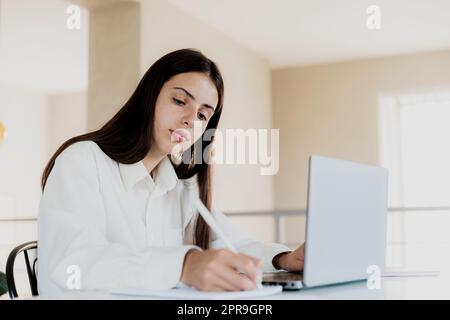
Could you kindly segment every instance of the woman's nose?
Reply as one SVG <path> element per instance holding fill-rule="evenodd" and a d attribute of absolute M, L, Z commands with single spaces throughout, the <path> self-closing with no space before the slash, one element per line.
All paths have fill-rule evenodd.
<path fill-rule="evenodd" d="M 193 128 L 194 123 L 196 114 L 195 109 L 194 111 L 190 111 L 185 114 L 182 120 L 183 124 L 183 126 L 189 128 Z"/>

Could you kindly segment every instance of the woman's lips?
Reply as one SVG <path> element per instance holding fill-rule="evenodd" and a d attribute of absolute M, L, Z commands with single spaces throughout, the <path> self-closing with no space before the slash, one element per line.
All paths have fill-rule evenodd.
<path fill-rule="evenodd" d="M 170 129 L 169 130 L 171 133 L 171 141 L 174 142 L 178 143 L 187 141 L 188 139 L 188 135 L 185 130 L 181 129 L 178 129 L 174 130 Z"/>

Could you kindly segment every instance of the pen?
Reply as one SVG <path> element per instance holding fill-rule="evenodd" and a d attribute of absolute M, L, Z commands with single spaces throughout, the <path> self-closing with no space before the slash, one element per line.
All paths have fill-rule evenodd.
<path fill-rule="evenodd" d="M 231 242 L 226 236 L 212 215 L 203 203 L 198 197 L 195 202 L 195 205 L 199 212 L 202 217 L 209 226 L 225 244 L 229 250 L 238 255 L 238 251 Z M 262 281 L 262 275 L 263 274 L 259 273 L 257 279 L 257 287 L 262 289 L 261 279 Z"/>

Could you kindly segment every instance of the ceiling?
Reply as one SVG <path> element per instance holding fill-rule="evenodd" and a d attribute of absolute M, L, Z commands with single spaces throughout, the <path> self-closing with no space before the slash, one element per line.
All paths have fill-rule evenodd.
<path fill-rule="evenodd" d="M 450 48 L 450 0 L 435 0 L 431 1 L 421 0 L 341 0 L 337 1 L 327 0 L 176 0 L 168 0 L 175 6 L 219 30 L 244 46 L 253 50 L 266 58 L 272 67 L 276 68 L 300 65 L 317 64 L 336 61 L 443 49 Z M 370 30 L 365 26 L 369 15 L 366 11 L 369 5 L 377 4 L 381 11 L 381 30 Z"/>
<path fill-rule="evenodd" d="M 374 1 L 362 0 L 220 0 L 166 0 L 181 10 L 225 34 L 234 41 L 264 57 L 273 68 L 314 64 L 371 57 L 437 50 L 450 48 L 450 0 L 377 0 L 381 13 L 381 30 L 368 30 L 366 26 L 367 8 Z M 85 90 L 87 86 L 88 70 L 88 13 L 87 8 L 122 0 L 72 0 L 72 2 L 82 5 L 81 30 L 69 30 L 66 25 L 68 15 L 66 11 L 71 2 L 64 0 L 0 0 L 0 83 L 25 87 L 38 92 L 54 93 Z"/>

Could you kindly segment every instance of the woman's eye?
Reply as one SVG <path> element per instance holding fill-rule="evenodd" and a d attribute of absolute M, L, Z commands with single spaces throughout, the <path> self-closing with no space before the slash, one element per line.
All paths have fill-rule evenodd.
<path fill-rule="evenodd" d="M 173 101 L 178 105 L 184 105 L 186 104 L 182 101 L 178 99 L 174 98 L 173 97 Z"/>
<path fill-rule="evenodd" d="M 206 121 L 207 120 L 206 116 L 201 113 L 199 113 L 198 116 L 200 120 Z"/>

